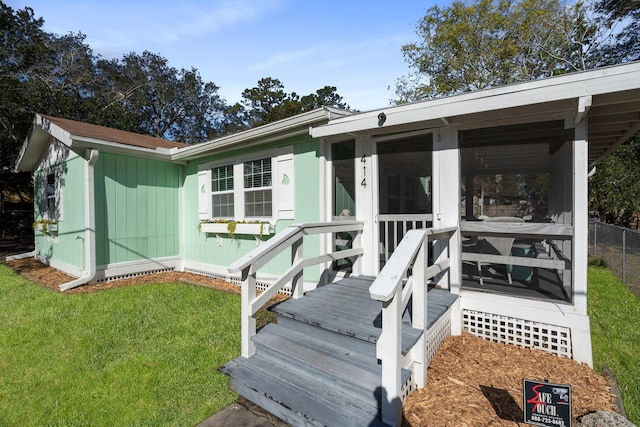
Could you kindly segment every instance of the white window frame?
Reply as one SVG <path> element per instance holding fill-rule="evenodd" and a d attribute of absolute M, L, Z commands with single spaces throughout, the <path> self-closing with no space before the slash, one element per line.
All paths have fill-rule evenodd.
<path fill-rule="evenodd" d="M 274 222 L 279 219 L 294 219 L 293 198 L 294 193 L 293 158 L 293 146 L 287 146 L 271 150 L 266 150 L 246 155 L 209 162 L 200 165 L 198 175 L 199 205 L 199 217 L 201 221 L 222 219 L 223 220 L 245 220 Z M 234 217 L 213 217 L 213 195 L 227 192 L 213 192 L 211 177 L 213 168 L 232 166 L 234 179 Z M 246 163 L 270 158 L 271 164 L 271 185 L 251 188 L 244 188 L 244 168 Z M 253 191 L 271 190 L 272 216 L 247 217 L 245 207 L 246 194 Z"/>
<path fill-rule="evenodd" d="M 210 177 L 212 187 L 209 196 L 209 203 L 211 204 L 212 214 L 211 214 L 213 218 L 222 219 L 233 219 L 235 215 L 236 209 L 235 184 L 237 180 L 235 174 L 235 168 L 233 164 L 226 164 L 222 165 L 213 166 L 209 169 L 210 173 L 215 169 L 226 168 L 230 168 L 231 170 L 234 187 L 230 190 L 215 190 L 213 187 L 213 176 Z M 230 194 L 233 196 L 233 207 L 234 215 L 228 216 L 213 216 L 214 205 L 213 200 L 214 196 L 227 195 Z"/>
<path fill-rule="evenodd" d="M 42 183 L 42 192 L 41 213 L 43 220 L 58 221 L 62 220 L 62 208 L 61 185 L 61 168 L 58 166 L 42 171 L 41 181 Z M 48 187 L 50 186 L 49 181 L 49 177 L 53 177 L 53 194 L 49 194 Z"/>
<path fill-rule="evenodd" d="M 242 163 L 242 198 L 244 214 L 246 218 L 256 219 L 273 218 L 275 197 L 274 196 L 274 191 L 273 180 L 276 163 L 275 159 L 272 155 L 271 157 L 264 157 L 246 161 Z M 247 195 L 251 193 L 264 192 L 266 191 L 270 192 L 271 198 L 271 215 L 247 216 Z M 245 181 L 247 177 L 246 172 L 246 166 L 253 162 L 263 162 L 270 163 L 270 167 L 269 174 L 270 176 L 268 185 L 253 186 L 249 187 L 245 186 Z M 256 176 L 255 172 L 250 175 Z"/>

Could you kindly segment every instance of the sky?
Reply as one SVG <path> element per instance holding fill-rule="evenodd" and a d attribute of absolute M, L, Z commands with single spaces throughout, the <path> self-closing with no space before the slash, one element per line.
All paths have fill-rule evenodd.
<path fill-rule="evenodd" d="M 59 35 L 80 32 L 86 36 L 85 42 L 97 54 L 106 59 L 120 58 L 131 52 L 141 53 L 146 50 L 166 58 L 170 66 L 176 69 L 196 67 L 205 82 L 212 82 L 220 87 L 219 94 L 230 104 L 240 101 L 244 89 L 254 87 L 262 77 L 280 79 L 286 92 L 307 95 L 327 85 L 335 86 L 345 102 L 355 109 L 365 111 L 386 107 L 394 97 L 396 79 L 410 72 L 401 52 L 401 46 L 418 40 L 414 29 L 434 0 L 324 0 L 195 0 L 189 1 L 151 0 L 2 0 L 15 10 L 31 7 L 36 16 L 44 19 L 44 30 Z"/>

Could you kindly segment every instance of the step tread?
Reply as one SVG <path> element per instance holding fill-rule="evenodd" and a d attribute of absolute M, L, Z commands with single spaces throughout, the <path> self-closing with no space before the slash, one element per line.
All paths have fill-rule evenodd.
<path fill-rule="evenodd" d="M 369 297 L 368 291 L 370 280 L 350 278 L 315 289 L 307 293 L 303 298 L 286 300 L 270 309 L 279 316 L 291 319 L 362 340 L 374 344 L 378 341 L 381 331 L 381 319 L 382 305 L 379 301 L 373 300 Z M 428 295 L 427 320 L 429 329 L 445 313 L 458 297 L 447 290 L 436 288 L 429 288 Z M 406 311 L 403 318 L 402 339 L 402 350 L 405 355 L 421 336 L 422 331 L 411 326 L 409 315 Z"/>
<path fill-rule="evenodd" d="M 291 356 L 304 360 L 302 354 L 307 354 L 318 357 L 323 357 L 327 362 L 334 363 L 344 363 L 374 373 L 379 374 L 380 368 L 375 359 L 368 355 L 348 346 L 335 344 L 324 337 L 317 337 L 311 332 L 304 334 L 299 332 L 284 328 L 279 325 L 271 324 L 264 326 L 254 338 L 257 347 L 261 349 L 263 345 L 281 351 L 284 349 L 278 345 L 284 341 L 291 342 L 291 346 L 295 351 Z M 298 350 L 302 353 L 298 355 Z"/>
<path fill-rule="evenodd" d="M 326 425 L 369 425 L 369 423 L 379 421 L 378 414 L 378 404 L 373 392 L 368 396 L 354 396 L 336 389 L 330 385 L 293 372 L 283 365 L 257 355 L 249 359 L 239 358 L 225 365 L 221 370 L 232 378 L 232 384 L 239 382 L 282 406 Z"/>
<path fill-rule="evenodd" d="M 327 383 L 332 383 L 341 385 L 343 389 L 350 390 L 356 393 L 374 389 L 381 384 L 382 369 L 376 358 L 359 352 L 347 346 L 340 346 L 321 339 L 316 339 L 310 334 L 303 334 L 280 327 L 272 324 L 265 327 L 254 338 L 258 354 L 278 363 L 285 360 L 288 368 L 303 375 L 316 377 Z M 411 370 L 401 369 L 402 382 L 407 382 L 411 374 Z"/>

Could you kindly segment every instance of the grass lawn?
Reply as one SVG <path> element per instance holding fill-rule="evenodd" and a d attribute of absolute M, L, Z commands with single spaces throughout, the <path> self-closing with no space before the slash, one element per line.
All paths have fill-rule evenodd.
<path fill-rule="evenodd" d="M 219 366 L 238 356 L 240 351 L 240 300 L 238 296 L 206 288 L 179 283 L 134 286 L 93 293 L 68 295 L 53 292 L 23 278 L 4 265 L 0 265 L 0 426 L 59 426 L 194 425 L 233 402 L 237 396 L 229 389 L 227 377 L 216 370 Z"/>
<path fill-rule="evenodd" d="M 606 366 L 610 368 L 618 381 L 628 418 L 636 424 L 640 425 L 640 300 L 608 269 L 604 268 L 590 267 L 588 274 L 589 287 L 588 302 L 593 346 L 594 368 L 597 372 L 601 372 L 602 367 Z"/>
<path fill-rule="evenodd" d="M 240 300 L 238 296 L 206 288 L 179 283 L 133 286 L 92 293 L 67 295 L 54 292 L 21 277 L 5 266 L 0 266 L 0 426 L 61 426 L 90 425 L 95 426 L 194 425 L 233 402 L 237 396 L 228 388 L 228 378 L 217 371 L 217 367 L 236 357 L 240 349 Z M 640 302 L 608 269 L 589 267 L 589 302 L 595 369 L 600 372 L 604 364 L 611 369 L 619 382 L 628 416 L 635 424 L 640 424 Z"/>

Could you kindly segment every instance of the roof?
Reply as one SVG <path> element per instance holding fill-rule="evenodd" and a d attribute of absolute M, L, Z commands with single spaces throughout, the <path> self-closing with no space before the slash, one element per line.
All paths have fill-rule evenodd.
<path fill-rule="evenodd" d="M 134 155 L 139 157 L 152 158 L 168 161 L 171 152 L 187 146 L 186 144 L 169 141 L 159 138 L 61 118 L 40 114 L 36 114 L 32 128 L 22 148 L 15 168 L 19 171 L 34 171 L 38 166 L 53 138 L 66 146 L 71 150 L 83 156 L 87 156 L 87 150 L 93 149 L 105 152 Z"/>
<path fill-rule="evenodd" d="M 382 135 L 407 131 L 452 126 L 460 130 L 486 127 L 489 122 L 499 125 L 541 122 L 552 120 L 564 120 L 566 128 L 571 128 L 586 117 L 588 125 L 589 161 L 591 166 L 596 165 L 611 151 L 640 132 L 640 61 L 626 64 L 548 78 L 417 103 L 390 107 L 331 120 L 325 125 L 314 127 L 311 132 L 314 137 L 343 138 L 348 135 Z M 383 112 L 386 120 L 378 120 Z"/>
<path fill-rule="evenodd" d="M 45 115 L 40 116 L 64 129 L 73 137 L 83 137 L 129 145 L 140 147 L 153 149 L 160 148 L 175 148 L 186 147 L 188 144 L 166 140 L 156 137 L 106 127 L 77 121 Z"/>
<path fill-rule="evenodd" d="M 309 127 L 314 124 L 325 123 L 332 118 L 345 116 L 353 113 L 329 107 L 322 107 L 292 117 L 203 143 L 189 145 L 149 136 L 41 114 L 36 115 L 32 129 L 23 146 L 15 169 L 21 171 L 32 171 L 36 169 L 53 137 L 77 153 L 86 156 L 87 149 L 118 154 L 123 154 L 166 161 L 183 162 L 218 153 L 228 150 L 247 147 L 301 134 L 309 135 Z"/>

